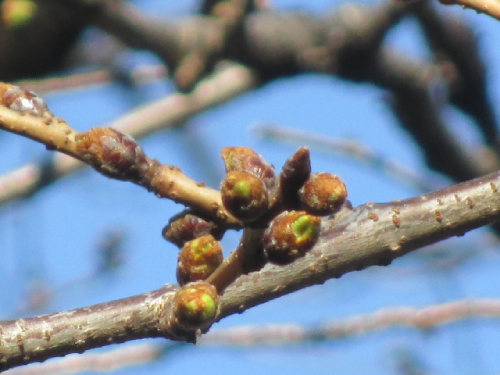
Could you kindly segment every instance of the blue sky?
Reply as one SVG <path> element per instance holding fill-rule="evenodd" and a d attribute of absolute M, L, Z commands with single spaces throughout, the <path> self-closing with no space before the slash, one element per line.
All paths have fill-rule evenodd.
<path fill-rule="evenodd" d="M 0 312 L 9 317 L 23 303 L 30 280 L 54 291 L 53 298 L 43 313 L 78 307 L 142 293 L 175 281 L 176 249 L 161 238 L 161 230 L 171 216 L 184 208 L 155 196 L 132 184 L 109 180 L 90 169 L 57 183 L 26 201 L 8 205 L 0 211 L 0 251 L 5 259 L 0 266 L 2 278 L 0 289 L 4 297 Z M 421 161 L 420 152 L 404 132 L 398 128 L 384 100 L 384 93 L 372 86 L 347 83 L 335 78 L 315 74 L 279 80 L 190 120 L 185 129 L 164 132 L 140 142 L 147 153 L 163 162 L 181 167 L 187 175 L 216 187 L 223 176 L 220 148 L 231 145 L 251 146 L 279 168 L 298 145 L 260 139 L 254 129 L 257 124 L 273 123 L 323 136 L 356 140 L 377 152 L 425 175 L 429 173 Z M 190 347 L 171 354 L 153 363 L 117 370 L 116 374 L 196 373 L 239 374 L 271 373 L 276 374 L 396 374 L 396 361 L 406 352 L 422 361 L 430 373 L 449 374 L 491 374 L 500 371 L 500 362 L 495 349 L 500 343 L 500 324 L 484 320 L 443 327 L 431 332 L 396 329 L 333 342 L 275 347 L 232 348 L 228 347 Z M 425 306 L 448 300 L 477 297 L 500 297 L 498 287 L 498 246 L 491 245 L 484 230 L 437 245 L 437 249 L 451 249 L 458 254 L 477 253 L 470 260 L 451 269 L 432 269 L 430 249 L 399 260 L 389 267 L 368 269 L 290 295 L 225 320 L 212 328 L 246 325 L 290 323 L 313 325 L 332 319 L 367 313 L 389 306 Z M 165 82 L 158 82 L 131 94 L 116 84 L 46 96 L 52 111 L 80 131 L 102 125 L 131 110 L 137 105 L 170 93 L 172 87 Z M 313 170 L 337 173 L 347 182 L 350 200 L 356 205 L 370 201 L 381 202 L 417 195 L 418 191 L 351 159 L 312 148 Z M 500 23 L 473 12 L 449 7 L 443 9 L 471 20 L 481 40 L 481 48 L 491 68 L 491 97 L 500 98 L 500 71 L 493 65 L 500 61 L 497 37 Z M 97 262 L 96 247 L 104 233 L 111 229 L 121 229 L 125 234 L 125 263 L 119 270 L 105 277 L 88 279 Z M 8 158 L 0 159 L 0 172 L 5 173 L 47 154 L 43 147 L 14 135 L 1 134 L 0 144 Z M 418 58 L 427 56 L 414 21 L 405 21 L 387 37 L 391 44 Z M 150 0 L 135 3 L 149 12 L 179 16 L 189 12 L 194 1 L 184 3 Z M 339 5 L 338 1 L 274 0 L 275 8 L 304 9 L 318 14 Z M 451 111 L 446 113 L 460 134 L 474 141 L 474 132 L 469 129 L 467 120 Z M 226 254 L 236 246 L 239 234 L 231 232 L 223 242 Z M 138 62 L 152 60 L 148 54 L 129 54 Z"/>

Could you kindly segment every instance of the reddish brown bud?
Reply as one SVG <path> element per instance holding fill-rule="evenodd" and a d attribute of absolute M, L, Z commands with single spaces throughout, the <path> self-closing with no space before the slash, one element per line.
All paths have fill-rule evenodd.
<path fill-rule="evenodd" d="M 194 214 L 192 214 L 190 210 L 187 210 L 173 217 L 168 224 L 168 225 L 163 228 L 162 235 L 168 241 L 180 247 L 182 247 L 186 242 L 211 233 L 215 238 L 220 239 L 223 231 L 218 225 L 213 222 L 208 221 Z"/>
<path fill-rule="evenodd" d="M 50 113 L 44 100 L 35 93 L 31 91 L 25 90 L 18 86 L 1 83 L 0 86 L 0 101 L 2 105 L 17 112 L 38 117 L 46 116 L 53 117 L 52 113 Z"/>
<path fill-rule="evenodd" d="M 301 202 L 301 208 L 310 213 L 316 215 L 327 215 L 332 214 L 339 210 L 347 197 L 347 190 L 343 181 L 336 175 L 328 173 L 313 173 L 310 177 L 299 191 L 299 195 Z"/>
<path fill-rule="evenodd" d="M 271 200 L 277 195 L 277 191 L 278 181 L 274 167 L 270 164 L 259 154 L 247 147 L 241 147 L 227 147 L 222 149 L 221 153 L 225 163 L 226 170 L 227 172 L 236 171 L 246 171 L 258 177 L 264 182 Z"/>
<path fill-rule="evenodd" d="M 267 212 L 269 205 L 268 194 L 265 186 L 262 180 L 249 172 L 241 171 L 232 171 L 227 173 L 226 177 L 223 181 L 221 185 L 222 201 L 227 211 L 240 220 L 247 222 L 254 221 L 259 218 Z"/>
<path fill-rule="evenodd" d="M 218 266 L 222 263 L 223 259 L 222 248 L 219 242 L 211 235 L 206 235 L 185 243 L 178 256 L 177 271 L 177 280 L 180 285 L 183 285 L 195 281 L 202 281 L 212 274 Z"/>
<path fill-rule="evenodd" d="M 291 157 L 287 159 L 282 169 L 280 176 L 281 197 L 284 204 L 287 208 L 300 208 L 300 202 L 298 192 L 299 190 L 308 179 L 310 177 L 311 171 L 310 155 L 309 148 L 305 147 L 300 147 Z"/>
<path fill-rule="evenodd" d="M 265 253 L 270 262 L 278 264 L 287 264 L 304 255 L 316 242 L 320 231 L 321 219 L 316 216 L 310 215 L 303 211 L 285 211 L 272 220 L 263 237 L 263 244 Z"/>
<path fill-rule="evenodd" d="M 141 169 L 147 167 L 147 158 L 142 149 L 133 138 L 114 129 L 110 128 L 94 128 L 87 132 L 80 133 L 75 137 L 77 150 L 85 161 L 101 173 L 112 178 L 127 180 L 136 180 L 140 178 L 142 172 Z"/>
<path fill-rule="evenodd" d="M 217 313 L 218 305 L 218 297 L 216 289 L 212 285 L 205 283 L 191 283 L 182 287 L 175 295 L 173 301 L 173 308 L 175 323 L 185 330 L 207 329 L 214 321 Z"/>

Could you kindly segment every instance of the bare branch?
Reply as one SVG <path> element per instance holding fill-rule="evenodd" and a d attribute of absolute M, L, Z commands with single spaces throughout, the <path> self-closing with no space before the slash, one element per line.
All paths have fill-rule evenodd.
<path fill-rule="evenodd" d="M 477 120 L 478 130 L 482 133 L 484 142 L 494 147 L 498 147 L 498 125 L 495 117 L 494 108 L 488 95 L 487 82 L 487 69 L 480 52 L 478 38 L 464 20 L 454 17 L 443 17 L 429 1 L 420 1 L 412 9 L 423 29 L 429 43 L 435 54 L 434 58 L 443 72 L 443 76 L 448 82 L 451 102 Z"/>
<path fill-rule="evenodd" d="M 392 307 L 379 310 L 372 313 L 353 316 L 343 319 L 333 320 L 317 326 L 306 326 L 294 324 L 286 325 L 280 325 L 242 326 L 224 329 L 215 329 L 203 336 L 199 341 L 199 345 L 238 346 L 282 345 L 343 339 L 362 335 L 379 330 L 399 328 L 411 328 L 423 330 L 468 319 L 481 318 L 500 319 L 500 301 L 495 299 L 472 299 L 449 302 L 430 306 L 424 308 L 404 307 Z M 102 353 L 68 357 L 54 362 L 22 368 L 13 369 L 5 374 L 11 375 L 19 375 L 68 374 L 80 371 L 107 371 L 156 360 L 162 355 L 169 352 L 164 346 L 146 343 L 112 350 Z"/>
<path fill-rule="evenodd" d="M 90 165 L 98 171 L 109 177 L 130 181 L 151 190 L 159 197 L 165 197 L 186 205 L 200 210 L 220 221 L 235 225 L 238 221 L 226 212 L 222 204 L 219 192 L 195 181 L 183 174 L 179 168 L 168 165 L 162 165 L 156 160 L 147 157 L 134 140 L 110 128 L 96 128 L 84 133 L 78 133 L 63 120 L 59 118 L 49 117 L 38 117 L 0 106 L 0 128 L 32 139 L 44 144 L 49 148 L 64 153 Z"/>
<path fill-rule="evenodd" d="M 1 332 L 0 343 L 0 371 L 23 364 L 42 361 L 55 356 L 61 356 L 75 352 L 82 352 L 88 349 L 145 337 L 161 337 L 178 338 L 173 329 L 171 303 L 176 287 L 167 286 L 156 291 L 125 299 L 73 310 L 30 318 L 1 322 L 0 327 Z"/>
<path fill-rule="evenodd" d="M 422 192 L 434 190 L 437 185 L 432 183 L 427 176 L 418 174 L 397 161 L 387 158 L 380 154 L 378 154 L 367 146 L 355 140 L 340 139 L 317 135 L 307 132 L 277 125 L 267 124 L 260 124 L 255 127 L 255 131 L 262 137 L 282 142 L 291 142 L 297 144 L 307 144 L 311 147 L 320 149 L 331 153 L 342 154 L 362 162 L 366 163 L 371 167 L 376 169 L 413 188 L 416 188 Z"/>
<path fill-rule="evenodd" d="M 226 288 L 220 298 L 218 320 L 281 296 L 312 285 L 322 283 L 331 278 L 337 278 L 350 271 L 360 270 L 373 265 L 387 265 L 393 260 L 413 250 L 474 229 L 500 218 L 500 171 L 487 176 L 424 195 L 404 200 L 381 204 L 368 203 L 351 210 L 347 208 L 336 217 L 324 219 L 322 232 L 316 245 L 304 256 L 285 266 L 266 264 L 261 270 L 240 276 Z M 171 317 L 171 303 L 176 287 L 168 286 L 151 293 L 81 309 L 38 317 L 5 322 L 1 323 L 0 368 L 4 369 L 74 352 L 81 352 L 90 348 L 139 338 L 160 336 L 180 340 L 194 340 L 193 336 L 179 336 Z"/>
<path fill-rule="evenodd" d="M 56 361 L 25 367 L 12 369 L 4 373 L 10 375 L 60 375 L 78 373 L 85 371 L 98 371 L 100 372 L 111 371 L 129 366 L 136 365 L 153 361 L 159 358 L 163 353 L 163 348 L 159 345 L 144 343 L 126 347 L 122 347 L 103 353 L 95 353 L 68 357 Z"/>
<path fill-rule="evenodd" d="M 241 66 L 230 66 L 203 82 L 191 93 L 186 95 L 176 94 L 145 106 L 106 125 L 131 135 L 137 139 L 147 136 L 157 131 L 178 125 L 195 115 L 207 109 L 222 104 L 231 99 L 248 91 L 258 85 L 258 79 L 255 73 Z M 0 205 L 13 200 L 22 198 L 33 194 L 50 183 L 81 169 L 85 165 L 76 160 L 60 154 L 55 154 L 51 161 L 45 164 L 31 164 L 0 177 Z"/>
<path fill-rule="evenodd" d="M 308 327 L 296 325 L 278 325 L 250 326 L 213 330 L 201 338 L 200 345 L 284 345 L 288 343 L 294 343 L 344 339 L 349 337 L 362 335 L 374 331 L 402 327 L 426 330 L 434 327 L 472 318 L 500 318 L 500 301 L 493 299 L 478 299 L 476 300 L 463 300 L 434 305 L 425 308 L 403 307 L 390 307 L 371 313 L 354 316 L 325 323 L 318 326 Z"/>
<path fill-rule="evenodd" d="M 116 79 L 116 73 L 111 69 L 102 69 L 89 72 L 69 74 L 63 77 L 52 77 L 43 79 L 31 80 L 26 80 L 16 81 L 16 84 L 28 90 L 34 91 L 39 94 L 54 93 L 64 90 L 79 89 L 83 89 L 93 85 L 104 85 L 109 83 Z M 156 64 L 152 65 L 141 65 L 129 71 L 127 77 L 135 84 L 143 84 L 157 81 L 167 77 L 167 72 L 164 65 Z"/>

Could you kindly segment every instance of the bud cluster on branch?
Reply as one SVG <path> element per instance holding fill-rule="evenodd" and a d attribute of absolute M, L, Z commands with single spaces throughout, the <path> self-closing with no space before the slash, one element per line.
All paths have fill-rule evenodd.
<path fill-rule="evenodd" d="M 178 257 L 176 276 L 181 287 L 173 300 L 173 313 L 170 324 L 180 337 L 191 337 L 193 333 L 207 330 L 217 317 L 218 297 L 237 277 L 260 268 L 268 262 L 285 265 L 305 255 L 315 244 L 321 229 L 320 216 L 335 214 L 346 201 L 347 191 L 344 183 L 338 176 L 327 173 L 311 173 L 310 155 L 308 148 L 302 147 L 286 161 L 280 173 L 259 154 L 247 147 L 226 147 L 221 151 L 227 173 L 219 191 L 210 191 L 211 198 L 207 199 L 204 193 L 208 188 L 185 177 L 178 167 L 168 166 L 148 157 L 140 145 L 131 137 L 111 128 L 95 128 L 79 133 L 74 130 L 62 119 L 55 119 L 43 100 L 34 93 L 12 85 L 0 84 L 0 105 L 20 115 L 12 120 L 0 121 L 6 129 L 26 135 L 83 161 L 107 177 L 134 182 L 157 194 L 185 204 L 189 209 L 174 217 L 163 231 L 164 238 L 181 248 Z M 244 230 L 240 244 L 230 257 L 224 259 L 220 241 L 226 230 L 235 228 Z"/>
<path fill-rule="evenodd" d="M 134 139 L 114 129 L 96 128 L 80 133 L 70 127 L 63 119 L 55 117 L 36 94 L 8 84 L 0 84 L 0 128 L 28 137 L 86 163 L 107 177 L 129 181 L 144 187 L 157 195 L 185 205 L 189 209 L 172 218 L 162 233 L 165 238 L 180 248 L 177 265 L 177 276 L 180 286 L 166 285 L 159 290 L 120 300 L 45 316 L 0 322 L 0 371 L 19 365 L 119 342 L 148 337 L 160 337 L 193 342 L 216 321 L 296 290 L 373 265 L 387 265 L 394 259 L 423 246 L 463 233 L 498 220 L 500 213 L 500 172 L 432 193 L 403 200 L 379 204 L 368 203 L 354 208 L 346 201 L 347 191 L 344 183 L 338 176 L 327 173 L 311 173 L 310 151 L 302 146 L 287 160 L 279 173 L 260 155 L 247 147 L 227 147 L 222 152 L 227 172 L 219 190 L 210 188 L 185 176 L 178 167 L 163 164 L 147 155 Z M 230 256 L 224 258 L 220 242 L 226 230 L 243 229 L 240 243 Z"/>
<path fill-rule="evenodd" d="M 176 300 L 177 311 L 192 311 L 197 316 L 213 320 L 217 315 L 209 313 L 217 299 L 208 296 L 203 288 L 210 284 L 220 294 L 239 276 L 262 267 L 267 262 L 282 265 L 286 265 L 303 256 L 314 246 L 321 232 L 321 216 L 336 214 L 346 201 L 347 191 L 344 183 L 338 176 L 328 173 L 311 173 L 310 154 L 308 148 L 302 147 L 286 161 L 280 173 L 259 154 L 247 147 L 226 147 L 221 151 L 227 173 L 221 184 L 221 198 L 225 209 L 241 223 L 243 234 L 239 247 L 228 258 L 223 259 L 222 248 L 219 242 L 226 228 L 222 228 L 217 223 L 201 217 L 191 210 L 179 214 L 163 229 L 164 238 L 182 248 L 178 254 L 177 279 L 182 288 L 178 293 L 187 297 Z M 197 329 L 209 325 L 209 321 L 199 318 Z M 178 314 L 176 319 L 181 326 L 185 318 Z M 203 298 L 210 299 L 210 303 L 206 305 L 198 302 Z"/>

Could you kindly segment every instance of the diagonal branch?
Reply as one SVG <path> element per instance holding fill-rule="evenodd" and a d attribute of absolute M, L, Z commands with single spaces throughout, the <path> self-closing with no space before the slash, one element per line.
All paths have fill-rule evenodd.
<path fill-rule="evenodd" d="M 164 197 L 206 213 L 215 220 L 225 224 L 229 227 L 238 227 L 239 221 L 227 213 L 222 203 L 219 191 L 197 182 L 183 174 L 179 168 L 169 165 L 160 164 L 157 160 L 147 157 L 141 147 L 131 138 L 110 128 L 96 128 L 84 133 L 80 133 L 71 128 L 65 120 L 53 116 L 44 105 L 45 111 L 43 116 L 34 115 L 23 112 L 27 107 L 22 107 L 22 112 L 9 102 L 8 90 L 14 90 L 16 97 L 22 104 L 29 103 L 28 99 L 23 99 L 22 95 L 32 95 L 15 86 L 0 84 L 0 88 L 7 88 L 1 99 L 3 106 L 0 106 L 0 128 L 16 134 L 22 135 L 46 145 L 47 149 L 56 150 L 88 164 L 106 176 L 135 183 L 153 192 L 159 197 Z M 40 98 L 36 97 L 32 100 L 43 102 Z"/>
<path fill-rule="evenodd" d="M 380 204 L 367 203 L 351 210 L 346 208 L 337 218 L 325 218 L 319 240 L 307 255 L 286 266 L 267 264 L 261 270 L 238 277 L 220 296 L 218 320 L 281 296 L 309 286 L 322 283 L 331 278 L 337 278 L 348 272 L 359 270 L 375 265 L 387 265 L 400 256 L 424 246 L 458 235 L 500 219 L 500 171 L 492 174 L 438 191 L 404 200 Z M 153 292 L 112 302 L 55 314 L 0 323 L 0 370 L 71 353 L 84 351 L 91 348 L 134 339 L 159 336 L 173 339 L 193 341 L 196 337 L 179 337 L 172 322 L 172 300 L 176 287 L 170 285 Z"/>
<path fill-rule="evenodd" d="M 131 135 L 136 139 L 140 139 L 160 130 L 173 127 L 202 112 L 207 109 L 221 104 L 248 91 L 258 85 L 258 77 L 253 71 L 241 66 L 234 65 L 219 72 L 203 82 L 190 94 L 175 94 L 147 105 L 106 125 Z M 10 201 L 22 198 L 34 194 L 42 188 L 59 179 L 80 170 L 84 165 L 79 161 L 61 154 L 56 154 L 48 162 L 40 164 L 30 164 L 0 177 L 0 205 Z"/>

